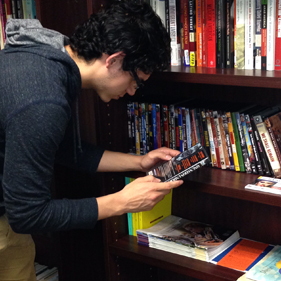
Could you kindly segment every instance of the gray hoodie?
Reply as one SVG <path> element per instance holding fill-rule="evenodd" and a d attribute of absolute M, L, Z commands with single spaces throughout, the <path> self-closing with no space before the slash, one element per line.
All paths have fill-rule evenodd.
<path fill-rule="evenodd" d="M 103 149 L 84 144 L 83 150 L 78 153 L 77 161 L 74 161 L 73 147 L 76 139 L 72 129 L 72 103 L 76 99 L 81 88 L 81 79 L 78 67 L 65 50 L 68 38 L 58 32 L 43 28 L 38 20 L 27 20 L 11 19 L 7 21 L 6 32 L 6 44 L 4 50 L 0 51 L 0 64 L 2 69 L 0 73 L 0 175 L 2 172 L 2 188 L 0 185 L 0 203 L 2 190 L 5 210 L 0 208 L 0 214 L 5 212 L 14 231 L 22 233 L 28 233 L 63 230 L 77 228 L 93 228 L 98 218 L 97 202 L 95 198 L 89 198 L 77 200 L 55 200 L 50 197 L 50 187 L 53 175 L 54 164 L 57 159 L 71 166 L 91 173 L 95 172 L 103 153 Z"/>

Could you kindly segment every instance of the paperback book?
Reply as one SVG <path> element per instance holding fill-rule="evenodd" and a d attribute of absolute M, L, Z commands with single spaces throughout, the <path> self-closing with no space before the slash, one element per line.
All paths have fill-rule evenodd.
<path fill-rule="evenodd" d="M 137 230 L 137 235 L 138 243 L 147 246 L 169 252 L 205 261 L 211 261 L 216 256 L 237 241 L 240 237 L 238 231 L 222 228 L 224 227 L 215 226 L 199 222 L 192 221 L 182 218 L 176 216 L 170 215 L 155 225 L 147 229 Z"/>
<path fill-rule="evenodd" d="M 170 160 L 162 163 L 156 166 L 146 174 L 152 175 L 157 178 L 161 179 L 161 181 L 166 182 L 178 180 L 210 162 L 209 158 L 203 146 L 198 142 L 196 145 L 190 148 L 185 151 L 174 157 Z"/>
<path fill-rule="evenodd" d="M 281 179 L 274 178 L 270 177 L 260 176 L 252 183 L 245 186 L 246 189 L 250 189 L 260 191 L 272 193 L 277 194 L 281 194 Z"/>

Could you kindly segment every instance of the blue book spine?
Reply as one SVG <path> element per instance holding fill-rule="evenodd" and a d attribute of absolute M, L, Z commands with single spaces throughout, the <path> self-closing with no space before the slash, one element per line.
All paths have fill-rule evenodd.
<path fill-rule="evenodd" d="M 182 108 L 180 107 L 178 107 L 178 120 L 179 134 L 179 138 L 180 152 L 183 152 L 184 150 L 183 135 L 183 123 L 182 112 Z"/>
<path fill-rule="evenodd" d="M 146 110 L 145 103 L 142 103 L 141 105 L 142 121 L 142 140 L 143 150 L 143 154 L 147 154 L 147 142 L 146 125 Z"/>
<path fill-rule="evenodd" d="M 157 124 L 156 109 L 156 104 L 152 104 L 152 117 L 153 133 L 153 139 L 154 149 L 157 149 L 158 148 L 157 139 Z"/>

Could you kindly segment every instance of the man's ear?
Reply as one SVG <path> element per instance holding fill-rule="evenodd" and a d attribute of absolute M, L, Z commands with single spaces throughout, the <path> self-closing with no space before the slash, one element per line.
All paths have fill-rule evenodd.
<path fill-rule="evenodd" d="M 109 56 L 108 57 L 106 60 L 106 67 L 109 68 L 109 67 L 114 65 L 114 64 L 118 63 L 120 64 L 124 58 L 125 57 L 125 53 L 121 51 L 116 53 L 115 53 Z"/>

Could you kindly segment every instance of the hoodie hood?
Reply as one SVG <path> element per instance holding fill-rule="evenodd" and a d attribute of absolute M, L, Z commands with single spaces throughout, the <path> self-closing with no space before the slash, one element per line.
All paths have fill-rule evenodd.
<path fill-rule="evenodd" d="M 64 52 L 65 52 L 65 47 L 64 49 L 65 44 L 68 40 L 68 37 L 56 31 L 48 29 L 42 27 L 41 23 L 36 19 L 8 19 L 6 26 L 6 45 L 14 46 L 35 45 L 42 44 L 46 45 L 51 46 Z"/>

